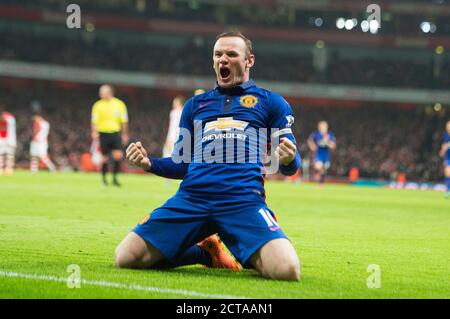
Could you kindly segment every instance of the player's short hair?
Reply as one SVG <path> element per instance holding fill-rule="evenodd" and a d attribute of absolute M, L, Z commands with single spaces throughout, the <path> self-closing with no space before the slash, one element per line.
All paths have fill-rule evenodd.
<path fill-rule="evenodd" d="M 253 46 L 251 40 L 249 39 L 238 30 L 231 30 L 224 32 L 216 36 L 216 41 L 220 39 L 220 38 L 229 37 L 238 37 L 244 40 L 246 47 L 246 58 L 248 58 L 252 53 L 253 55 Z"/>

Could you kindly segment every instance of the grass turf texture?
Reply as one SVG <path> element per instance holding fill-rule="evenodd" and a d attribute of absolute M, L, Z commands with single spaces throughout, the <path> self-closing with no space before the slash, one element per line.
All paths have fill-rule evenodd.
<path fill-rule="evenodd" d="M 313 184 L 293 184 L 281 182 L 266 182 L 267 203 L 277 214 L 279 223 L 293 242 L 302 262 L 302 282 L 273 281 L 261 278 L 253 271 L 232 272 L 227 270 L 207 269 L 199 265 L 184 267 L 166 271 L 116 269 L 113 265 L 114 248 L 137 222 L 149 212 L 164 203 L 177 189 L 178 183 L 151 176 L 121 175 L 122 188 L 102 187 L 98 174 L 66 173 L 49 174 L 44 172 L 32 175 L 26 172 L 18 172 L 12 177 L 0 177 L 0 272 L 4 271 L 68 278 L 66 269 L 69 264 L 80 265 L 82 279 L 157 287 L 164 289 L 181 289 L 208 294 L 218 294 L 257 298 L 450 298 L 450 200 L 445 200 L 442 193 L 331 185 L 327 185 L 322 189 Z M 196 297 L 158 291 L 142 291 L 82 284 L 81 289 L 69 289 L 65 282 L 57 282 L 0 276 L 0 298 L 183 298 Z M 366 284 L 368 264 L 378 264 L 381 268 L 381 288 L 369 289 Z"/>

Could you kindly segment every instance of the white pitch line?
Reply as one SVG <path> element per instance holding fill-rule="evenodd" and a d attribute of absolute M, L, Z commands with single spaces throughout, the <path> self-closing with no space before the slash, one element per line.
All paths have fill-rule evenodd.
<path fill-rule="evenodd" d="M 115 282 L 86 280 L 82 279 L 81 281 L 81 285 L 89 285 L 101 287 L 106 287 L 130 290 L 139 291 L 143 291 L 161 293 L 181 295 L 196 297 L 210 298 L 217 299 L 246 299 L 247 297 L 229 295 L 215 294 L 211 294 L 188 290 L 178 289 L 163 288 L 148 286 L 143 286 L 135 284 L 124 284 Z M 35 280 L 39 280 L 57 282 L 67 282 L 67 278 L 44 275 L 30 274 L 25 274 L 13 272 L 0 271 L 0 277 L 19 278 Z"/>

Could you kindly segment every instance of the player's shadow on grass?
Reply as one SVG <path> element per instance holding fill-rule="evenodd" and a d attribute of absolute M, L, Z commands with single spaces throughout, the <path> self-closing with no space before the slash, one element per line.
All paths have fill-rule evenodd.
<path fill-rule="evenodd" d="M 207 268 L 199 266 L 192 266 L 188 267 L 180 267 L 169 269 L 163 269 L 158 271 L 182 274 L 201 277 L 208 276 L 223 277 L 238 276 L 242 276 L 249 277 L 258 276 L 258 273 L 256 271 L 248 269 L 244 269 L 240 271 L 234 271 L 226 269 L 217 269 Z"/>
<path fill-rule="evenodd" d="M 220 269 L 208 268 L 193 266 L 189 266 L 185 267 L 181 267 L 169 269 L 159 270 L 155 270 L 164 273 L 173 273 L 202 278 L 208 277 L 219 277 L 228 279 L 248 279 L 261 281 L 274 282 L 274 281 L 286 283 L 299 283 L 292 281 L 292 282 L 281 280 L 276 280 L 264 277 L 259 274 L 256 270 L 250 269 L 243 269 L 239 271 L 235 271 L 226 269 Z"/>
<path fill-rule="evenodd" d="M 137 272 L 149 272 L 163 274 L 186 275 L 186 276 L 202 278 L 209 277 L 217 277 L 230 279 L 230 277 L 235 278 L 259 279 L 263 280 L 266 279 L 262 277 L 254 270 L 249 269 L 245 269 L 238 271 L 234 271 L 226 269 L 219 269 L 207 268 L 200 266 L 185 266 L 183 267 L 172 268 L 162 269 L 136 269 L 130 271 Z"/>

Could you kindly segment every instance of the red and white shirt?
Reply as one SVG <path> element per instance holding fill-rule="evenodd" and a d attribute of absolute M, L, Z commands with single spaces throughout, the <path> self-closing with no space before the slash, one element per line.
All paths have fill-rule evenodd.
<path fill-rule="evenodd" d="M 10 113 L 6 112 L 2 112 L 0 115 L 0 141 L 5 142 L 9 145 L 13 147 L 17 146 L 16 145 L 16 121 L 14 116 Z"/>
<path fill-rule="evenodd" d="M 50 126 L 48 122 L 42 118 L 37 118 L 39 119 L 34 120 L 33 127 L 33 135 L 32 140 L 33 142 L 44 143 L 48 143 L 48 138 Z"/>

